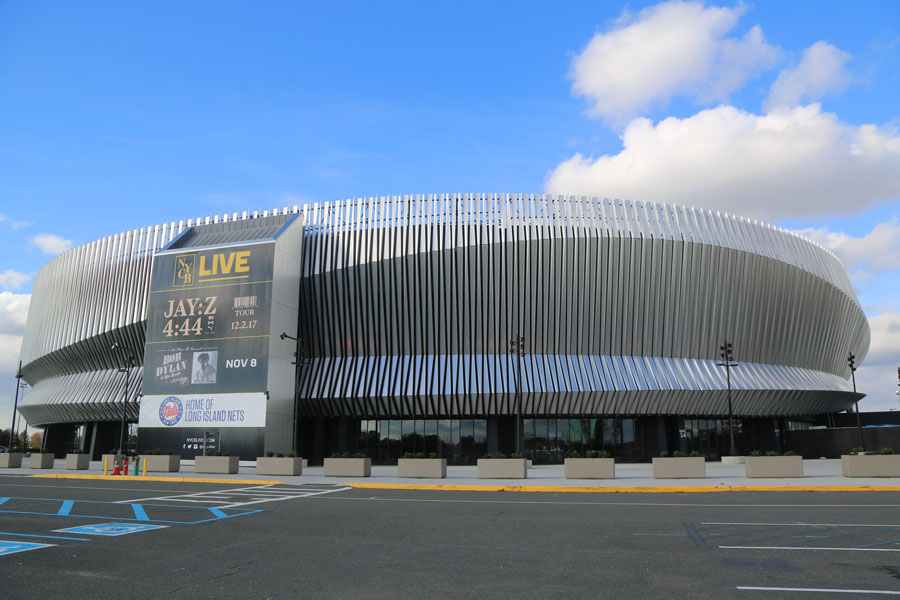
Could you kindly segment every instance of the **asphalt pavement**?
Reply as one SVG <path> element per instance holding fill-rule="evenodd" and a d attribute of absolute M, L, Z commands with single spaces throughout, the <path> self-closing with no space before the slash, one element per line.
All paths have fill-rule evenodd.
<path fill-rule="evenodd" d="M 597 494 L 593 493 L 457 491 L 352 488 L 339 481 L 298 477 L 290 484 L 171 481 L 33 478 L 30 472 L 0 475 L 0 586 L 3 598 L 332 598 L 736 598 L 882 597 L 900 594 L 900 492 L 775 492 Z"/>

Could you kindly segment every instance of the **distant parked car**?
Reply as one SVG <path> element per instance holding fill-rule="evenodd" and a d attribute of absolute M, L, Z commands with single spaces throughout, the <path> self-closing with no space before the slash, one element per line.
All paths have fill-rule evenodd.
<path fill-rule="evenodd" d="M 8 450 L 9 449 L 5 446 L 0 445 L 0 452 L 7 452 Z"/>

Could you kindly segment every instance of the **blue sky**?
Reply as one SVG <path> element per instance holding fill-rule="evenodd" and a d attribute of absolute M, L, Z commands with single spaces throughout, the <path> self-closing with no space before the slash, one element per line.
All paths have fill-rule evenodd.
<path fill-rule="evenodd" d="M 292 2 L 39 3 L 10 1 L 0 5 L 0 383 L 0 427 L 13 389 L 11 375 L 32 275 L 58 250 L 122 230 L 182 218 L 352 196 L 409 193 L 582 191 L 664 201 L 696 200 L 697 205 L 748 215 L 799 231 L 832 248 L 846 263 L 873 325 L 873 349 L 858 379 L 869 409 L 899 407 L 895 394 L 900 350 L 900 244 L 900 137 L 900 2 L 775 2 L 694 4 L 640 2 L 496 3 L 348 3 L 327 5 Z M 665 120 L 686 137 L 678 143 L 702 156 L 703 148 L 739 148 L 730 164 L 665 164 L 647 148 L 665 137 Z M 795 137 L 767 139 L 774 151 L 822 145 L 788 176 L 758 157 L 768 153 L 752 132 L 785 121 Z M 721 189 L 692 189 L 692 169 L 723 172 Z M 673 189 L 648 187 L 647 181 L 666 181 L 675 165 L 686 173 Z M 700 34 L 709 34 L 708 44 L 688 50 Z M 625 161 L 643 175 L 640 181 L 628 177 Z M 663 40 L 672 32 L 685 34 L 667 47 Z M 646 42 L 628 42 L 641 31 L 651 33 Z M 721 130 L 733 126 L 734 137 L 722 139 Z"/>

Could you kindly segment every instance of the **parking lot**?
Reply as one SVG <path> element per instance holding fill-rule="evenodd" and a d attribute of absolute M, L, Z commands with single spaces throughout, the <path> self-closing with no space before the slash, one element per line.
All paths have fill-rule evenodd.
<path fill-rule="evenodd" d="M 608 597 L 701 598 L 798 598 L 823 594 L 865 598 L 900 595 L 900 492 L 839 493 L 610 494 L 507 493 L 356 489 L 337 484 L 251 485 L 172 482 L 38 479 L 20 475 L 0 477 L 0 571 L 5 597 L 23 596 L 91 598 L 112 594 L 117 598 L 407 598 Z"/>

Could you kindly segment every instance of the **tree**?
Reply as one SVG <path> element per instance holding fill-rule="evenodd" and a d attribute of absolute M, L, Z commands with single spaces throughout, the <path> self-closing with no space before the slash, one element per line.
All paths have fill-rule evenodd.
<path fill-rule="evenodd" d="M 36 432 L 31 435 L 31 447 L 40 447 L 42 443 L 42 436 L 40 432 Z"/>

